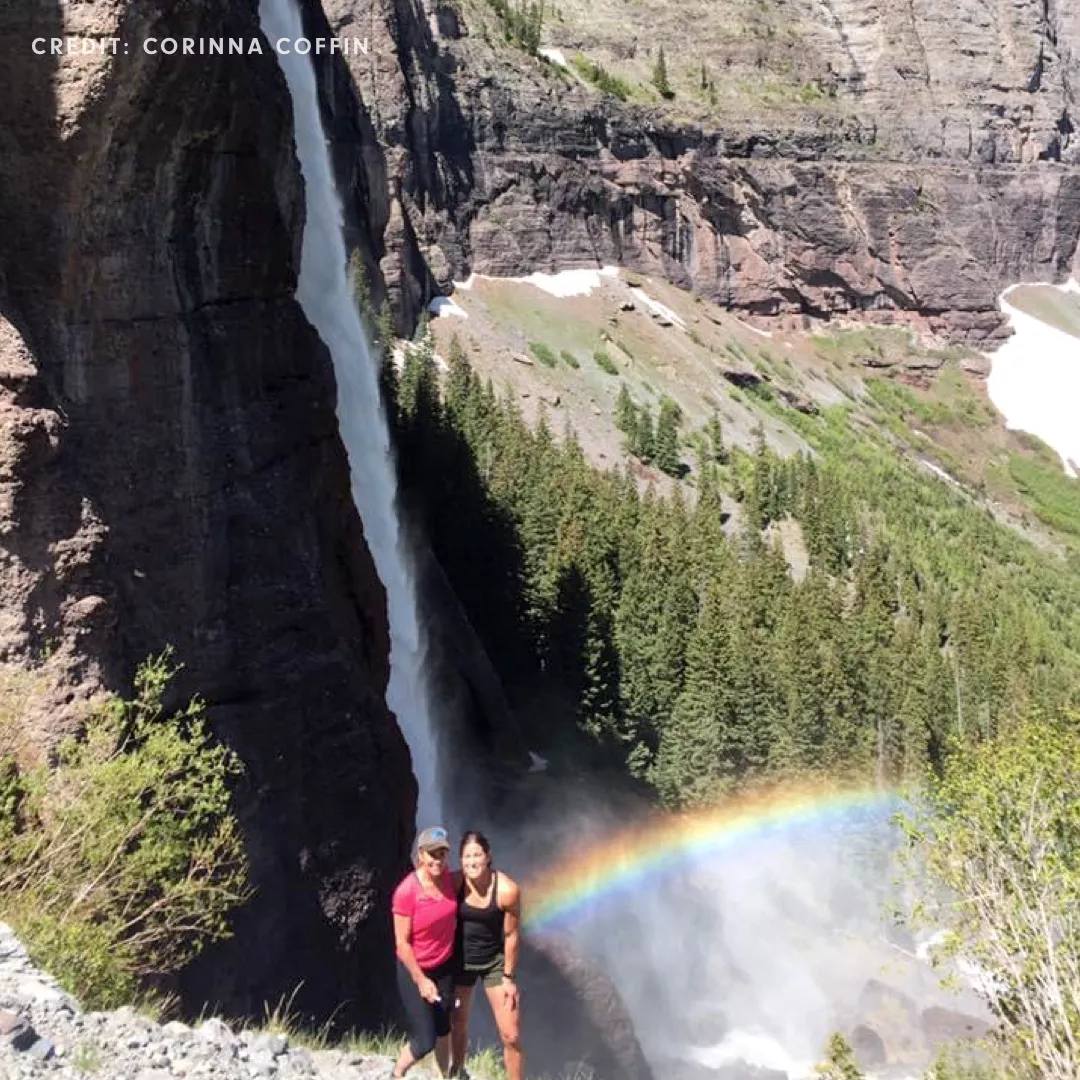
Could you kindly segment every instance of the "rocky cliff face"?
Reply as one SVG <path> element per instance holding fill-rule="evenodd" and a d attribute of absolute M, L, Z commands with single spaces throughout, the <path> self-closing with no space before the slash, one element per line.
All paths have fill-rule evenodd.
<path fill-rule="evenodd" d="M 176 693 L 204 695 L 216 730 L 238 750 L 248 769 L 239 796 L 258 892 L 232 943 L 188 975 L 192 994 L 238 1012 L 303 986 L 295 1006 L 328 1013 L 343 1002 L 356 1019 L 383 1017 L 390 950 L 383 900 L 408 846 L 415 794 L 404 743 L 383 702 L 388 652 L 382 595 L 349 494 L 347 468 L 336 425 L 331 361 L 293 302 L 302 209 L 287 94 L 274 57 L 148 57 L 136 43 L 149 36 L 257 36 L 255 3 L 224 5 L 200 0 L 162 7 L 142 0 L 99 0 L 80 4 L 3 5 L 0 16 L 9 86 L 0 91 L 0 529 L 0 656 L 10 669 L 40 666 L 53 697 L 28 722 L 22 744 L 40 750 L 77 719 L 79 700 L 105 689 L 123 690 L 139 660 L 171 644 L 184 667 Z M 30 39 L 63 35 L 120 37 L 133 47 L 117 56 L 34 56 Z"/>
<path fill-rule="evenodd" d="M 765 8 L 776 25 L 749 31 L 732 44 L 708 38 L 710 5 L 642 0 L 631 8 L 605 0 L 549 29 L 555 42 L 579 45 L 592 57 L 614 64 L 653 43 L 690 41 L 677 62 L 697 73 L 699 61 L 718 80 L 767 82 L 770 68 L 783 69 L 791 89 L 810 88 L 823 104 L 754 110 L 723 95 L 711 109 L 681 90 L 673 108 L 635 108 L 601 96 L 575 78 L 503 44 L 487 4 L 402 0 L 324 0 L 334 32 L 369 36 L 370 53 L 347 59 L 361 112 L 386 146 L 381 165 L 389 181 L 393 257 L 383 263 L 392 289 L 416 294 L 417 280 L 402 273 L 401 252 L 423 257 L 438 289 L 470 271 L 511 274 L 612 262 L 659 274 L 748 313 L 777 316 L 856 314 L 887 320 L 898 318 L 974 342 L 1002 332 L 995 299 L 1005 284 L 1023 279 L 1060 279 L 1076 268 L 1080 228 L 1080 141 L 1073 132 L 1080 91 L 1080 17 L 1064 4 L 1025 0 L 994 5 L 781 0 Z M 335 110 L 345 112 L 348 79 L 338 79 Z"/>

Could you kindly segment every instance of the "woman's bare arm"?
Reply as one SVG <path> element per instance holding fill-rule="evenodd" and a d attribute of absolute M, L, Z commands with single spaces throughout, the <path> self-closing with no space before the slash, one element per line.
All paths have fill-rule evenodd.
<path fill-rule="evenodd" d="M 405 967 L 414 981 L 418 985 L 425 976 L 416 959 L 411 942 L 411 930 L 412 918 L 408 915 L 402 915 L 395 913 L 393 917 L 396 955 Z"/>
<path fill-rule="evenodd" d="M 517 883 L 505 875 L 500 873 L 499 878 L 498 903 L 504 914 L 504 972 L 513 977 L 516 973 L 520 948 L 521 891 Z"/>

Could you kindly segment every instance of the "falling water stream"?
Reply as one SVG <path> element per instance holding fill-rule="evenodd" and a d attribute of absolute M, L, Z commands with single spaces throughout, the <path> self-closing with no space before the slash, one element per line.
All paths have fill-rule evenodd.
<path fill-rule="evenodd" d="M 392 448 L 379 388 L 379 372 L 353 299 L 343 229 L 343 216 L 321 120 L 315 76 L 309 56 L 276 53 L 293 103 L 296 149 L 304 181 L 306 213 L 297 298 L 305 314 L 331 353 L 338 389 L 337 416 L 350 467 L 351 491 L 376 568 L 386 592 L 390 635 L 390 674 L 386 697 L 409 746 L 419 790 L 418 821 L 421 827 L 442 818 L 442 805 L 431 702 L 424 664 L 424 639 L 419 619 L 415 573 L 408 539 L 397 511 L 397 482 Z M 302 22 L 294 0 L 260 0 L 259 12 L 262 29 L 269 40 L 303 38 Z"/>

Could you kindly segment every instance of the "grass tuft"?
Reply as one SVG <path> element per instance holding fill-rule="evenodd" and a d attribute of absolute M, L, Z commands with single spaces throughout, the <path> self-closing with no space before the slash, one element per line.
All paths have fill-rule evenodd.
<path fill-rule="evenodd" d="M 553 368 L 557 366 L 557 357 L 551 348 L 542 342 L 530 342 L 529 349 L 533 356 L 541 363 L 548 367 Z"/>
<path fill-rule="evenodd" d="M 604 349 L 599 349 L 594 352 L 593 357 L 595 362 L 599 368 L 607 374 L 614 376 L 619 375 L 619 370 L 614 361 Z"/>

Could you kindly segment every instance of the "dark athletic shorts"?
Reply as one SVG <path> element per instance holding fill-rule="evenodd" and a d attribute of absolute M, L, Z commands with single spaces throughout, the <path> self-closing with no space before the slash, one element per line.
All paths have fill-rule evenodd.
<path fill-rule="evenodd" d="M 479 978 L 485 988 L 494 988 L 502 985 L 502 974 L 505 962 L 504 956 L 501 952 L 489 965 L 482 967 L 467 966 L 458 970 L 455 976 L 456 985 L 463 988 L 473 987 Z"/>
<path fill-rule="evenodd" d="M 437 985 L 441 1001 L 433 1004 L 427 1002 L 422 998 L 416 985 L 405 967 L 398 960 L 397 967 L 397 977 L 399 993 L 406 1018 L 409 1044 L 415 1058 L 419 1059 L 427 1055 L 434 1048 L 436 1039 L 448 1035 L 451 1028 L 451 1016 L 454 1003 L 454 984 L 455 966 L 452 958 L 437 967 L 423 972 Z"/>

